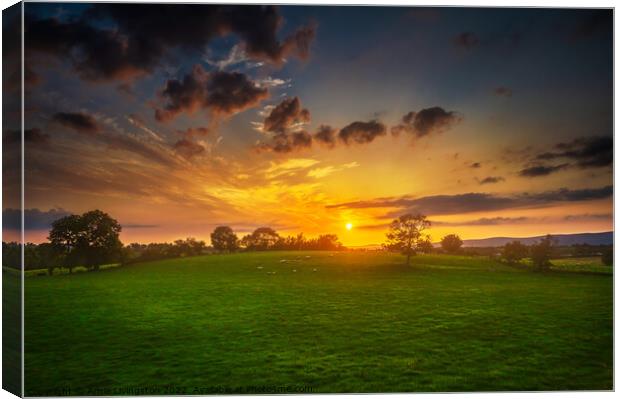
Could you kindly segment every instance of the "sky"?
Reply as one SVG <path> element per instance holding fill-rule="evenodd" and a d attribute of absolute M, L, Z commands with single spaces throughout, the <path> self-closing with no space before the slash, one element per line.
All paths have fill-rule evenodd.
<path fill-rule="evenodd" d="M 423 213 L 433 223 L 429 232 L 434 242 L 453 232 L 464 238 L 612 231 L 613 159 L 612 10 L 442 8 L 326 6 L 258 6 L 25 3 L 25 224 L 27 241 L 44 242 L 51 222 L 63 215 L 101 209 L 122 223 L 122 242 L 162 242 L 191 236 L 208 242 L 210 233 L 217 225 L 229 225 L 241 236 L 261 226 L 271 226 L 282 235 L 303 233 L 307 236 L 334 233 L 349 247 L 382 243 L 390 220 L 407 213 Z M 15 161 L 19 142 L 18 114 L 7 105 L 3 136 L 5 170 Z M 15 220 L 20 202 L 5 189 L 4 220 Z M 19 34 L 19 28 L 5 12 L 3 27 Z M 19 73 L 5 75 L 5 89 Z"/>

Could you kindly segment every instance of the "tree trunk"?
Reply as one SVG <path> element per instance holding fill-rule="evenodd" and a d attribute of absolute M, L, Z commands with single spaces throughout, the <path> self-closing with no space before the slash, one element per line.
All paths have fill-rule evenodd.
<path fill-rule="evenodd" d="M 406 265 L 409 266 L 410 266 L 410 260 L 411 254 L 409 253 L 407 254 L 407 258 Z"/>

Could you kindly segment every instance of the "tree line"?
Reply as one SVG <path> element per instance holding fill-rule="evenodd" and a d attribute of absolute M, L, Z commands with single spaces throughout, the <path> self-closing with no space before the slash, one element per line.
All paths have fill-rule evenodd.
<path fill-rule="evenodd" d="M 437 251 L 430 240 L 430 236 L 423 233 L 432 225 L 425 215 L 417 214 L 406 214 L 392 221 L 386 236 L 387 240 L 383 246 L 386 250 L 399 252 L 406 257 L 406 265 L 410 265 L 410 259 L 418 253 L 429 253 Z M 519 265 L 524 258 L 530 258 L 535 271 L 549 271 L 552 265 L 551 261 L 556 243 L 551 235 L 548 235 L 537 243 L 527 246 L 516 240 L 505 245 L 501 251 L 500 260 L 512 265 Z M 613 265 L 613 246 L 596 247 L 585 244 L 571 246 L 573 256 L 587 256 L 600 255 L 602 263 L 606 265 Z M 467 254 L 462 248 L 463 242 L 457 234 L 450 234 L 443 237 L 440 242 L 441 252 L 452 254 Z"/>
<path fill-rule="evenodd" d="M 230 253 L 240 251 L 292 250 L 341 250 L 346 249 L 334 234 L 321 235 L 316 238 L 306 238 L 303 234 L 283 237 L 270 227 L 261 227 L 239 239 L 230 226 L 217 226 L 211 234 L 211 246 L 200 240 L 189 238 L 168 243 L 151 243 L 147 244 L 133 243 L 123 246 L 119 237 L 122 228 L 119 222 L 106 213 L 99 210 L 93 210 L 80 215 L 71 215 L 63 217 L 53 222 L 48 237 L 48 242 L 39 244 L 27 243 L 24 247 L 24 262 L 26 270 L 47 269 L 48 274 L 52 275 L 56 268 L 62 267 L 68 269 L 71 274 L 76 267 L 82 267 L 94 271 L 99 270 L 101 265 L 116 263 L 129 263 L 199 255 L 209 253 Z M 15 242 L 3 243 L 3 266 L 21 269 L 21 245 Z"/>

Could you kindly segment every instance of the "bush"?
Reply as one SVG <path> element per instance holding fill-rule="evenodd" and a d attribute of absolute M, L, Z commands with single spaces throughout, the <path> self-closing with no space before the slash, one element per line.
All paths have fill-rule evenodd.
<path fill-rule="evenodd" d="M 510 264 L 514 264 L 518 262 L 522 259 L 526 257 L 528 253 L 528 248 L 523 244 L 519 241 L 513 241 L 506 244 L 503 249 L 502 253 L 502 257 L 506 262 Z"/>

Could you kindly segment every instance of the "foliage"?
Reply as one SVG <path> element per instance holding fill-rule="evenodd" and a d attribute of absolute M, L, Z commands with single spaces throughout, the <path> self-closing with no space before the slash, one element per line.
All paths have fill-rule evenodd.
<path fill-rule="evenodd" d="M 429 254 L 433 252 L 434 247 L 431 241 L 431 239 L 429 235 L 428 235 L 423 239 L 421 239 L 417 242 L 416 247 L 417 252 L 423 253 L 425 254 Z"/>
<path fill-rule="evenodd" d="M 423 231 L 430 227 L 431 223 L 426 218 L 426 216 L 419 214 L 406 214 L 392 221 L 389 227 L 389 231 L 386 235 L 387 241 L 383 246 L 390 251 L 396 251 L 406 256 L 406 264 L 409 265 L 411 256 L 416 254 L 420 241 L 425 241 L 421 239 Z M 423 246 L 426 244 L 420 244 Z"/>
<path fill-rule="evenodd" d="M 451 254 L 455 254 L 459 252 L 463 244 L 462 240 L 458 235 L 454 234 L 450 234 L 442 238 L 441 242 L 441 246 L 444 251 Z"/>
<path fill-rule="evenodd" d="M 519 241 L 513 241 L 504 245 L 502 252 L 502 258 L 511 265 L 518 262 L 523 258 L 527 257 L 528 253 L 528 247 Z"/>
<path fill-rule="evenodd" d="M 601 260 L 603 264 L 609 266 L 613 265 L 613 246 L 608 246 L 610 247 L 605 248 L 602 253 Z"/>
<path fill-rule="evenodd" d="M 242 238 L 241 243 L 242 246 L 249 250 L 259 250 L 257 251 L 272 249 L 277 242 L 280 238 L 277 232 L 273 229 L 269 227 L 260 227 L 255 230 L 252 234 L 247 235 Z"/>
<path fill-rule="evenodd" d="M 551 235 L 547 235 L 546 237 L 542 239 L 539 243 L 533 244 L 530 248 L 530 256 L 532 260 L 534 266 L 537 271 L 548 271 L 551 266 L 550 258 L 551 259 L 552 250 L 554 243 L 553 239 Z"/>
<path fill-rule="evenodd" d="M 147 244 L 133 243 L 126 246 L 123 250 L 123 263 L 130 263 L 182 257 L 202 255 L 207 249 L 205 242 L 196 240 L 195 238 L 190 237 L 184 240 L 176 240 L 172 243 L 151 243 Z"/>
<path fill-rule="evenodd" d="M 226 252 L 235 252 L 239 247 L 239 239 L 233 231 L 231 227 L 227 226 L 218 226 L 211 234 L 211 244 L 213 248 L 219 251 Z"/>

